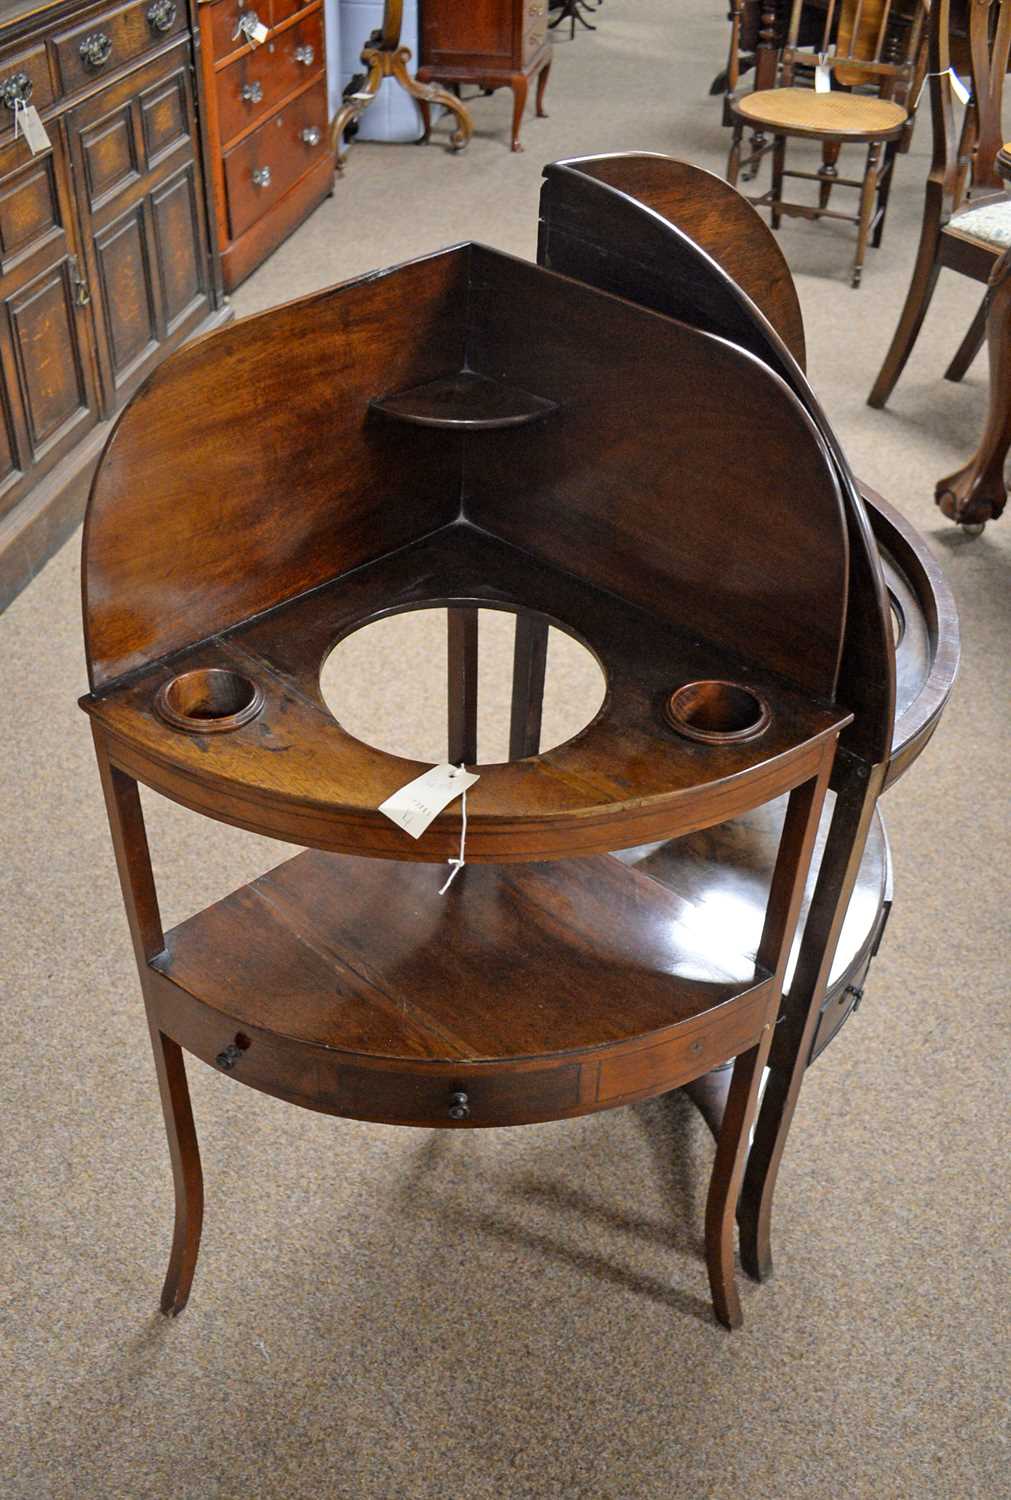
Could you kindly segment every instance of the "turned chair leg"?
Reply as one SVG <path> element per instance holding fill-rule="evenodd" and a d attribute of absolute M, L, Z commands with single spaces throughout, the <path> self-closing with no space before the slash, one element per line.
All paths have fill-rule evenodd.
<path fill-rule="evenodd" d="M 879 178 L 879 184 L 876 214 L 876 223 L 871 243 L 873 248 L 879 248 L 881 244 L 895 167 L 895 161 L 898 151 L 898 142 L 889 142 L 885 149 L 884 161 Z"/>
<path fill-rule="evenodd" d="M 780 227 L 781 219 L 781 212 L 779 205 L 782 199 L 785 164 L 786 137 L 782 135 L 776 135 L 774 139 L 772 174 L 771 226 L 775 231 Z"/>
<path fill-rule="evenodd" d="M 203 1215 L 203 1185 L 201 1165 L 182 1052 L 178 1044 L 160 1032 L 152 1019 L 151 1033 L 175 1188 L 175 1225 L 170 1258 L 161 1296 L 161 1311 L 168 1316 L 176 1316 L 182 1311 L 188 1300 L 200 1246 Z"/>
<path fill-rule="evenodd" d="M 921 235 L 913 274 L 896 330 L 868 400 L 870 407 L 879 408 L 884 406 L 905 366 L 917 338 L 932 297 L 940 269 L 941 199 L 928 185 Z"/>
<path fill-rule="evenodd" d="M 985 295 L 955 355 L 945 372 L 944 379 L 957 383 L 962 380 L 979 352 L 986 337 L 988 299 Z"/>
<path fill-rule="evenodd" d="M 829 205 L 830 197 L 833 185 L 838 176 L 838 170 L 837 165 L 841 149 L 841 143 L 825 141 L 822 145 L 822 164 L 818 172 L 819 180 L 819 210 L 825 210 Z"/>
<path fill-rule="evenodd" d="M 731 186 L 736 186 L 740 172 L 741 154 L 741 148 L 743 136 L 743 127 L 739 122 L 734 125 L 731 144 L 726 171 L 726 179 Z"/>
<path fill-rule="evenodd" d="M 875 207 L 879 160 L 881 151 L 881 142 L 872 142 L 869 148 L 866 169 L 861 192 L 857 245 L 852 274 L 851 284 L 854 289 L 859 288 L 868 241 L 871 221 Z"/>
<path fill-rule="evenodd" d="M 988 292 L 986 326 L 989 357 L 989 386 L 987 415 L 983 434 L 973 458 L 962 468 L 938 483 L 934 499 L 946 516 L 963 526 L 982 529 L 986 521 L 1000 516 L 1005 506 L 1004 464 L 1011 442 L 1011 252 L 1006 252 L 994 267 Z"/>
<path fill-rule="evenodd" d="M 758 1044 L 736 1060 L 717 1146 L 716 1156 L 706 1207 L 705 1235 L 707 1266 L 714 1309 L 718 1320 L 730 1330 L 742 1325 L 742 1312 L 735 1279 L 735 1213 L 748 1152 L 748 1140 L 763 1072 L 771 1041 L 772 1027 L 770 1022 Z"/>

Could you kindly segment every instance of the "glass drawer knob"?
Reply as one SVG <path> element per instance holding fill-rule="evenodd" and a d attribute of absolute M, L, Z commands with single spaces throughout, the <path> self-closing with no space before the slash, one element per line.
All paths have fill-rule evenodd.
<path fill-rule="evenodd" d="M 309 126 L 302 130 L 301 134 L 301 138 L 306 145 L 313 147 L 319 143 L 321 136 L 319 128 L 314 126 Z"/>
<path fill-rule="evenodd" d="M 241 98 L 245 101 L 251 103 L 258 103 L 262 100 L 263 92 L 262 84 L 258 81 L 254 81 L 243 86 L 241 92 Z"/>
<path fill-rule="evenodd" d="M 252 180 L 255 185 L 262 188 L 270 185 L 271 179 L 271 170 L 269 166 L 263 166 L 252 171 Z"/>

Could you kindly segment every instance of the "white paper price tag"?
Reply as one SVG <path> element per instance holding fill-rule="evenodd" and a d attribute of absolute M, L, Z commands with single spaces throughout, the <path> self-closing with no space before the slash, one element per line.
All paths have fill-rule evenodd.
<path fill-rule="evenodd" d="M 479 774 L 466 771 L 460 767 L 445 763 L 434 767 L 400 788 L 380 805 L 379 810 L 416 840 L 422 835 L 440 811 L 480 779 Z"/>
<path fill-rule="evenodd" d="M 15 108 L 15 137 L 19 133 L 23 136 L 32 154 L 36 155 L 51 148 L 51 142 L 35 105 L 20 105 Z"/>
<path fill-rule="evenodd" d="M 827 93 L 831 91 L 831 70 L 826 62 L 820 62 L 816 65 L 814 79 L 814 88 L 817 93 Z"/>
<path fill-rule="evenodd" d="M 970 98 L 970 94 L 969 90 L 957 74 L 954 67 L 949 67 L 948 73 L 950 77 L 952 90 L 958 100 L 964 105 L 968 103 Z"/>

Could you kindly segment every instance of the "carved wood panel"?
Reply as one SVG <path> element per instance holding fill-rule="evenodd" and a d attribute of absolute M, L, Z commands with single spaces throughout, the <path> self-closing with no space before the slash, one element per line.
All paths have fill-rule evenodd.
<path fill-rule="evenodd" d="M 89 405 L 75 312 L 69 258 L 65 258 L 32 281 L 6 303 L 9 317 L 33 456 L 38 458 L 47 445 L 64 434 L 68 427 L 87 419 Z"/>
<path fill-rule="evenodd" d="M 110 413 L 119 407 L 160 358 L 167 340 L 182 336 L 210 310 L 210 282 L 206 228 L 195 148 L 196 136 L 189 49 L 180 47 L 82 105 L 70 119 L 79 128 L 73 146 L 82 164 L 84 185 L 81 207 L 98 324 L 104 336 L 97 342 L 105 408 Z"/>

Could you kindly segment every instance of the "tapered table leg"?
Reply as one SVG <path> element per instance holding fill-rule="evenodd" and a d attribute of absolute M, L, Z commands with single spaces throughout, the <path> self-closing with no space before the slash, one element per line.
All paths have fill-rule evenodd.
<path fill-rule="evenodd" d="M 750 1149 L 738 1211 L 742 1265 L 748 1274 L 760 1282 L 772 1274 L 771 1231 L 772 1202 L 778 1172 L 807 1064 L 839 937 L 863 855 L 866 839 L 883 779 L 884 767 L 869 768 L 840 758 L 835 807 L 809 912 L 805 923 L 797 965 L 770 1053 L 770 1071 Z"/>
<path fill-rule="evenodd" d="M 169 1316 L 179 1315 L 188 1300 L 199 1250 L 203 1215 L 203 1186 L 201 1165 L 182 1052 L 178 1044 L 160 1032 L 151 1020 L 151 1033 L 175 1188 L 175 1219 L 173 1241 L 161 1298 L 161 1311 Z"/>

